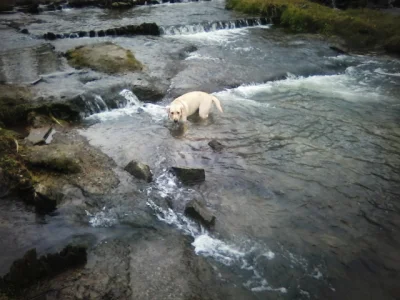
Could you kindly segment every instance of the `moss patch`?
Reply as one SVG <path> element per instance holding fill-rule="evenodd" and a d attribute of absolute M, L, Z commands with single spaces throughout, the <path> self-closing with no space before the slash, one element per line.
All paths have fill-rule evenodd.
<path fill-rule="evenodd" d="M 327 36 L 336 35 L 342 37 L 346 42 L 350 48 L 355 49 L 383 47 L 390 52 L 400 54 L 399 50 L 400 32 L 400 16 L 391 15 L 367 9 L 352 9 L 344 11 L 334 9 L 306 0 L 228 0 L 227 4 L 227 8 L 253 14 L 259 14 L 265 16 L 272 17 L 275 24 L 284 26 L 294 32 L 299 32 L 320 33 Z"/>
<path fill-rule="evenodd" d="M 79 69 L 82 68 L 90 68 L 97 71 L 111 74 L 131 71 L 132 72 L 142 70 L 143 66 L 134 56 L 132 52 L 110 42 L 107 42 L 98 44 L 83 46 L 67 51 L 66 56 L 70 64 L 74 67 Z"/>
<path fill-rule="evenodd" d="M 0 166 L 2 181 L 0 184 L 4 186 L 10 193 L 16 193 L 27 202 L 32 202 L 34 198 L 34 188 L 33 190 L 34 180 L 32 175 L 23 163 L 19 153 L 20 149 L 18 141 L 19 135 L 11 131 L 0 128 Z"/>

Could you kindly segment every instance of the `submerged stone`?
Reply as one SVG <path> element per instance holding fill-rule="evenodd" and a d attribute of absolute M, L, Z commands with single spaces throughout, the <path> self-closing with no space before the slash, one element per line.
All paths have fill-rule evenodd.
<path fill-rule="evenodd" d="M 145 180 L 147 182 L 151 182 L 152 180 L 152 173 L 149 166 L 145 164 L 136 161 L 132 161 L 128 163 L 128 165 L 123 169 L 135 177 L 139 179 Z"/>
<path fill-rule="evenodd" d="M 223 145 L 219 142 L 216 140 L 215 139 L 211 140 L 208 144 L 213 150 L 218 151 L 222 151 L 224 149 L 224 145 Z"/>

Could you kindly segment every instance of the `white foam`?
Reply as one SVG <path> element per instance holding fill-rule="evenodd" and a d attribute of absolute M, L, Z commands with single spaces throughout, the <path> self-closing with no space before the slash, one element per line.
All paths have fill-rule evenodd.
<path fill-rule="evenodd" d="M 108 210 L 104 207 L 102 210 L 93 214 L 86 210 L 86 213 L 89 217 L 89 222 L 92 227 L 110 227 L 114 226 L 118 222 L 113 211 L 114 210 Z"/>
<path fill-rule="evenodd" d="M 176 35 L 167 35 L 164 37 L 168 38 L 181 39 L 194 41 L 198 41 L 206 44 L 210 44 L 215 45 L 213 44 L 222 45 L 231 42 L 235 40 L 239 37 L 247 34 L 249 30 L 256 28 L 263 28 L 268 29 L 272 26 L 268 25 L 260 25 L 258 26 L 248 27 L 229 29 L 223 29 L 214 31 L 206 32 L 201 32 L 191 33 Z"/>
<path fill-rule="evenodd" d="M 206 60 L 217 61 L 220 59 L 207 56 L 204 56 L 196 52 L 192 52 L 194 53 L 190 53 L 190 55 L 184 60 Z"/>
<path fill-rule="evenodd" d="M 162 120 L 166 118 L 166 108 L 162 106 L 154 104 L 149 103 L 145 104 L 140 101 L 135 94 L 128 90 L 125 89 L 120 92 L 120 95 L 124 97 L 127 102 L 125 107 L 112 110 L 107 109 L 106 105 L 106 110 L 89 116 L 87 119 L 93 119 L 98 120 L 103 122 L 113 120 L 120 118 L 124 116 L 132 116 L 144 112 L 148 114 L 156 121 Z M 104 100 L 100 96 L 96 96 L 96 102 L 103 103 L 105 104 Z"/>
<path fill-rule="evenodd" d="M 233 89 L 229 89 L 215 94 L 220 97 L 229 99 L 233 97 L 249 100 L 258 94 L 279 94 L 296 92 L 306 94 L 310 93 L 315 94 L 325 95 L 330 98 L 335 97 L 343 99 L 347 101 L 381 101 L 385 96 L 378 93 L 376 89 L 370 87 L 368 83 L 362 85 L 363 81 L 358 76 L 361 72 L 352 67 L 348 67 L 345 74 L 335 75 L 319 75 L 307 77 L 288 75 L 287 79 L 269 82 L 261 84 L 253 84 L 243 85 Z"/>
<path fill-rule="evenodd" d="M 378 68 L 374 70 L 374 72 L 382 75 L 392 76 L 396 77 L 400 77 L 400 73 L 391 73 L 387 72 L 381 68 Z"/>
<path fill-rule="evenodd" d="M 224 264 L 229 266 L 238 261 L 245 256 L 245 252 L 240 251 L 233 246 L 229 245 L 222 241 L 214 238 L 207 234 L 203 234 L 195 238 L 192 244 L 194 246 L 196 254 L 201 255 L 208 257 L 212 257 L 218 261 Z"/>

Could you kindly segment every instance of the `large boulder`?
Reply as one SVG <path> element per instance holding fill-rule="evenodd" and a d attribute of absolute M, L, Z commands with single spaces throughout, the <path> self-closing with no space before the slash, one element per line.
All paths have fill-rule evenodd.
<path fill-rule="evenodd" d="M 143 65 L 136 59 L 131 51 L 109 42 L 102 43 L 77 47 L 77 48 L 67 51 L 66 56 L 70 65 L 76 68 L 90 68 L 97 71 L 113 74 L 114 73 L 142 71 Z"/>
<path fill-rule="evenodd" d="M 215 222 L 215 217 L 209 209 L 199 201 L 195 199 L 187 203 L 186 207 L 185 208 L 185 214 L 194 219 L 197 220 L 207 227 L 211 227 Z"/>
<path fill-rule="evenodd" d="M 205 173 L 204 169 L 195 168 L 177 167 L 172 167 L 172 170 L 175 175 L 180 179 L 183 184 L 192 184 L 199 183 L 205 181 Z"/>
<path fill-rule="evenodd" d="M 136 178 L 144 180 L 147 182 L 151 182 L 152 180 L 152 173 L 148 165 L 135 161 L 130 161 L 124 169 L 125 170 Z"/>

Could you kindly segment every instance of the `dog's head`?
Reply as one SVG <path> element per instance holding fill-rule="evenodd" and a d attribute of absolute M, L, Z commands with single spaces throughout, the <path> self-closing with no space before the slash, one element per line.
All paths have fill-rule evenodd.
<path fill-rule="evenodd" d="M 183 109 L 184 111 L 182 104 L 178 103 L 173 103 L 168 107 L 167 108 L 168 116 L 170 120 L 175 122 L 176 123 L 182 120 L 183 112 L 184 114 Z"/>

